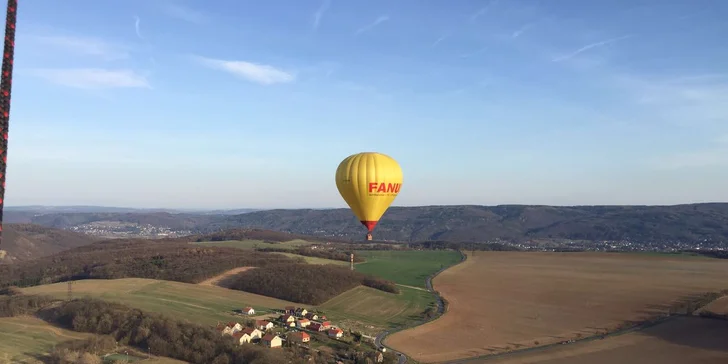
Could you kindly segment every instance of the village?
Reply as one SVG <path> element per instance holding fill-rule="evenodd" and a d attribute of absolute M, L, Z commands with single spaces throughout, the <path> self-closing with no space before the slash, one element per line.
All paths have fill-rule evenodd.
<path fill-rule="evenodd" d="M 344 330 L 332 324 L 325 315 L 311 312 L 304 308 L 289 306 L 280 311 L 280 315 L 275 322 L 263 319 L 249 320 L 248 325 L 244 325 L 234 321 L 217 325 L 216 330 L 222 335 L 228 335 L 240 345 L 247 344 L 256 344 L 271 348 L 279 348 L 285 345 L 297 345 L 308 348 L 313 336 L 324 337 L 336 340 L 344 340 Z M 251 317 L 256 315 L 255 309 L 251 307 L 245 307 L 239 312 L 243 315 Z M 376 352 L 373 358 L 376 362 L 383 362 L 383 356 L 382 352 Z"/>

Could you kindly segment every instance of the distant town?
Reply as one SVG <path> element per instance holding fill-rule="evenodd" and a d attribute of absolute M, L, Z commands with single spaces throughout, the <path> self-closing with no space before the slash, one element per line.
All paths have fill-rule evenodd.
<path fill-rule="evenodd" d="M 613 251 L 636 252 L 675 252 L 687 250 L 728 250 L 728 242 L 705 241 L 697 243 L 689 243 L 678 241 L 648 242 L 643 242 L 627 240 L 611 241 L 590 241 L 582 240 L 580 241 L 562 241 L 554 242 L 532 241 L 517 243 L 500 242 L 508 245 L 516 247 L 522 250 L 541 251 Z"/>
<path fill-rule="evenodd" d="M 175 230 L 165 227 L 159 227 L 148 224 L 143 224 L 113 221 L 98 221 L 95 222 L 73 226 L 69 230 L 93 236 L 112 239 L 117 238 L 143 238 L 147 239 L 162 238 L 170 238 L 184 236 L 193 234 L 190 230 Z"/>
<path fill-rule="evenodd" d="M 617 251 L 640 252 L 675 252 L 687 250 L 711 250 L 728 251 L 728 242 L 706 240 L 698 243 L 676 241 L 646 242 L 627 240 L 602 240 L 598 241 L 584 240 L 528 240 L 524 242 L 514 242 L 498 239 L 491 241 L 486 241 L 482 243 L 498 243 L 528 251 Z M 177 230 L 167 227 L 125 222 L 111 221 L 98 221 L 91 223 L 72 226 L 69 230 L 103 238 L 143 238 L 147 239 L 164 238 L 171 238 L 191 235 L 195 232 L 188 230 Z M 322 231 L 317 231 L 315 235 L 336 238 L 340 238 L 342 234 L 327 234 Z"/>

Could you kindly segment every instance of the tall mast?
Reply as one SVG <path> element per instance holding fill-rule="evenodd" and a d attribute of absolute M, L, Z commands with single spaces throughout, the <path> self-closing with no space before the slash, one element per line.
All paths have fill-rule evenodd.
<path fill-rule="evenodd" d="M 15 32 L 17 16 L 17 0 L 8 0 L 3 55 L 0 78 L 0 246 L 2 243 L 2 232 L 5 192 L 7 161 L 9 122 L 12 81 L 13 65 L 15 42 Z"/>

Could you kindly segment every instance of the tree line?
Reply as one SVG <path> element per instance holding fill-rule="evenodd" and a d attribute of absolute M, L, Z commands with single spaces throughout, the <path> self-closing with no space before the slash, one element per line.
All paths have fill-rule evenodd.
<path fill-rule="evenodd" d="M 238 229 L 229 229 L 202 235 L 197 235 L 182 237 L 173 239 L 177 241 L 194 242 L 217 241 L 230 241 L 257 240 L 271 243 L 282 242 L 286 242 L 294 240 L 303 240 L 313 242 L 320 242 L 348 243 L 348 240 L 329 237 L 323 237 L 295 234 L 277 231 L 253 228 L 249 229 L 240 228 Z"/>
<path fill-rule="evenodd" d="M 111 279 L 133 277 L 169 280 L 190 283 L 196 283 L 236 267 L 245 266 L 261 267 L 268 265 L 293 264 L 300 261 L 280 254 L 269 254 L 232 248 L 204 246 L 137 239 L 106 241 L 66 251 L 50 256 L 15 264 L 0 265 L 0 288 L 10 286 L 24 287 L 70 280 L 91 279 Z"/>
<path fill-rule="evenodd" d="M 342 293 L 359 285 L 364 285 L 390 293 L 400 293 L 395 283 L 373 277 L 341 267 L 332 265 L 287 264 L 285 265 L 273 265 L 242 272 L 225 281 L 225 286 L 230 288 L 295 302 L 316 305 L 320 304 Z"/>
<path fill-rule="evenodd" d="M 0 317 L 12 317 L 24 315 L 30 315 L 35 313 L 41 309 L 49 306 L 58 301 L 58 299 L 48 296 L 24 295 L 5 290 L 0 294 L 4 294 L 0 298 Z"/>

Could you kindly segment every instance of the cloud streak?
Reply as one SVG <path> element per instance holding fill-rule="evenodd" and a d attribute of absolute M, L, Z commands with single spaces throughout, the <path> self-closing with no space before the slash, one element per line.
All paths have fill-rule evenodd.
<path fill-rule="evenodd" d="M 53 83 L 60 85 L 74 88 L 91 89 L 126 88 L 152 88 L 146 78 L 131 70 L 124 69 L 120 70 L 112 70 L 96 68 L 74 68 L 72 69 L 36 69 L 32 70 L 32 74 Z"/>
<path fill-rule="evenodd" d="M 522 35 L 529 30 L 536 24 L 534 23 L 530 23 L 523 26 L 519 29 L 513 32 L 512 34 L 512 38 L 517 38 Z"/>
<path fill-rule="evenodd" d="M 490 9 L 490 8 L 498 3 L 498 0 L 491 0 L 487 5 L 481 8 L 471 15 L 470 20 L 472 22 L 476 21 L 478 18 L 486 14 Z"/>
<path fill-rule="evenodd" d="M 586 45 L 568 54 L 561 56 L 552 59 L 553 62 L 560 62 L 568 60 L 582 53 L 592 49 L 600 47 L 623 40 L 627 39 L 632 37 L 632 35 L 626 35 L 624 36 L 618 37 L 605 40 Z"/>
<path fill-rule="evenodd" d="M 359 35 L 366 32 L 371 30 L 376 27 L 382 23 L 387 21 L 390 19 L 388 15 L 382 15 L 378 17 L 373 21 L 374 22 L 368 24 L 363 27 L 359 28 L 354 34 Z"/>
<path fill-rule="evenodd" d="M 138 38 L 143 39 L 140 29 L 140 22 L 141 20 L 139 16 L 135 16 L 135 22 L 134 26 L 135 28 L 135 32 Z"/>
<path fill-rule="evenodd" d="M 445 35 L 441 36 L 434 41 L 431 46 L 434 48 L 435 47 L 436 47 L 443 41 L 449 37 L 449 35 Z"/>
<path fill-rule="evenodd" d="M 196 24 L 203 24 L 208 21 L 208 17 L 203 13 L 194 9 L 178 4 L 167 4 L 161 9 L 167 16 L 188 22 Z"/>
<path fill-rule="evenodd" d="M 320 7 L 317 10 L 314 14 L 313 27 L 314 29 L 318 29 L 320 23 L 323 16 L 330 6 L 331 0 L 324 0 Z"/>
<path fill-rule="evenodd" d="M 702 126 L 722 127 L 728 119 L 728 83 L 719 75 L 696 75 L 665 78 L 648 78 L 638 75 L 617 75 L 611 82 L 622 90 L 637 107 L 649 108 L 650 116 L 679 125 L 693 127 Z"/>
<path fill-rule="evenodd" d="M 65 51 L 87 55 L 98 57 L 109 61 L 129 58 L 130 55 L 127 48 L 122 46 L 114 45 L 102 40 L 94 38 L 86 37 L 58 36 L 32 36 L 30 39 L 44 45 L 64 50 Z"/>
<path fill-rule="evenodd" d="M 263 85 L 269 85 L 294 82 L 296 78 L 295 74 L 267 65 L 243 61 L 237 61 L 214 59 L 203 57 L 194 57 L 202 64 L 212 69 L 223 71 L 245 80 Z"/>

